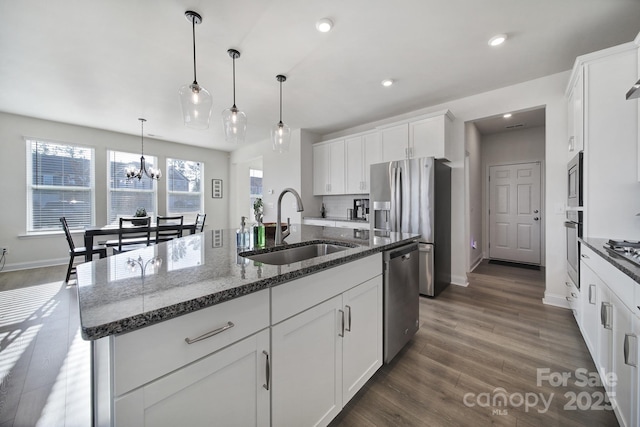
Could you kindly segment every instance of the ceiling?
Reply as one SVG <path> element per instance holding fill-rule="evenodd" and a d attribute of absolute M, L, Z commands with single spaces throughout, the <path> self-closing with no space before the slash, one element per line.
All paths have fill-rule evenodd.
<path fill-rule="evenodd" d="M 512 112 L 506 112 L 502 115 L 495 116 L 477 120 L 473 122 L 481 135 L 487 135 L 506 132 L 526 129 L 536 127 L 545 126 L 545 107 L 522 111 Z M 504 114 L 510 114 L 510 117 L 505 117 Z"/>
<path fill-rule="evenodd" d="M 283 121 L 292 128 L 304 128 L 322 135 L 447 101 L 571 69 L 576 56 L 633 40 L 640 30 L 640 0 L 547 0 L 525 1 L 503 0 L 401 0 L 395 3 L 381 0 L 239 0 L 229 1 L 179 0 L 25 0 L 0 2 L 0 111 L 136 135 L 140 132 L 138 117 L 146 117 L 145 132 L 159 139 L 231 151 L 237 147 L 224 141 L 220 113 L 232 105 L 232 63 L 226 49 L 237 48 L 242 56 L 236 60 L 237 106 L 248 115 L 247 144 L 268 139 L 270 127 L 278 122 L 279 73 L 289 77 L 283 85 Z M 191 24 L 184 17 L 185 10 L 196 10 L 204 19 L 196 28 L 198 82 L 212 93 L 215 101 L 209 130 L 193 130 L 183 126 L 177 90 L 193 80 Z M 325 16 L 335 22 L 330 33 L 316 32 L 315 22 Z M 506 44 L 492 49 L 487 40 L 499 32 L 509 36 Z M 379 83 L 387 77 L 397 82 L 386 89 Z"/>

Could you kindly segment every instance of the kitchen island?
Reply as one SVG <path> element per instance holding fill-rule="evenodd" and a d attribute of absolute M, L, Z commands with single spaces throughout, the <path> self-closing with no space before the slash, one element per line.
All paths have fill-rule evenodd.
<path fill-rule="evenodd" d="M 214 421 L 221 425 L 286 425 L 327 424 L 382 364 L 382 252 L 415 240 L 416 235 L 393 233 L 381 235 L 362 230 L 296 225 L 286 241 L 289 247 L 316 241 L 331 242 L 348 247 L 338 252 L 286 265 L 273 265 L 256 262 L 240 255 L 251 254 L 253 249 L 237 250 L 235 230 L 213 230 L 78 266 L 78 287 L 82 337 L 92 341 L 94 420 L 96 425 L 207 425 Z"/>

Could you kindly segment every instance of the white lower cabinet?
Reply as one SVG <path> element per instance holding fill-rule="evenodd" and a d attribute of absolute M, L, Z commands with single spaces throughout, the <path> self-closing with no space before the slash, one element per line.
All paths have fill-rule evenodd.
<path fill-rule="evenodd" d="M 139 426 L 160 427 L 191 426 L 268 426 L 270 419 L 268 380 L 269 330 L 267 329 L 135 390 L 117 399 L 114 406 L 115 421 L 117 426 Z"/>
<path fill-rule="evenodd" d="M 638 409 L 640 387 L 638 368 L 638 334 L 640 330 L 640 321 L 633 307 L 634 295 L 639 285 L 590 249 L 583 247 L 581 257 L 581 293 L 585 293 L 582 308 L 582 319 L 580 327 L 614 411 L 621 426 L 637 426 L 640 421 Z"/>
<path fill-rule="evenodd" d="M 273 377 L 272 402 L 273 426 L 320 426 L 327 425 L 382 364 L 382 277 L 378 276 L 280 323 L 272 327 Z"/>

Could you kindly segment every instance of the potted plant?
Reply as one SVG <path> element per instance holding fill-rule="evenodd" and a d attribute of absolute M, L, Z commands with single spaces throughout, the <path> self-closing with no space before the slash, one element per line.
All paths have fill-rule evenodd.
<path fill-rule="evenodd" d="M 136 211 L 134 217 L 138 217 L 145 218 L 147 217 L 147 213 L 145 208 L 143 207 L 139 207 Z M 146 221 L 144 220 L 140 220 L 142 221 L 133 221 L 131 222 L 135 225 L 145 225 Z"/>

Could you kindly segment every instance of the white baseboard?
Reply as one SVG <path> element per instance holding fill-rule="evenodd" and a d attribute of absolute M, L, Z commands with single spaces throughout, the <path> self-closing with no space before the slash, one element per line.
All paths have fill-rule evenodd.
<path fill-rule="evenodd" d="M 471 272 L 483 261 L 483 257 L 481 256 L 474 262 L 472 262 L 472 265 L 469 270 Z"/>
<path fill-rule="evenodd" d="M 542 301 L 545 305 L 549 305 L 564 308 L 570 308 L 568 301 L 566 299 L 565 295 L 555 294 L 550 294 L 546 293 Z"/>
<path fill-rule="evenodd" d="M 451 284 L 457 285 L 460 286 L 467 287 L 468 285 L 469 284 L 466 276 L 452 276 L 451 279 Z"/>
<path fill-rule="evenodd" d="M 61 265 L 65 265 L 69 263 L 69 258 L 61 258 L 59 259 L 55 259 L 43 260 L 34 262 L 14 263 L 6 264 L 4 267 L 3 272 L 8 271 L 14 271 L 28 269 Z"/>

